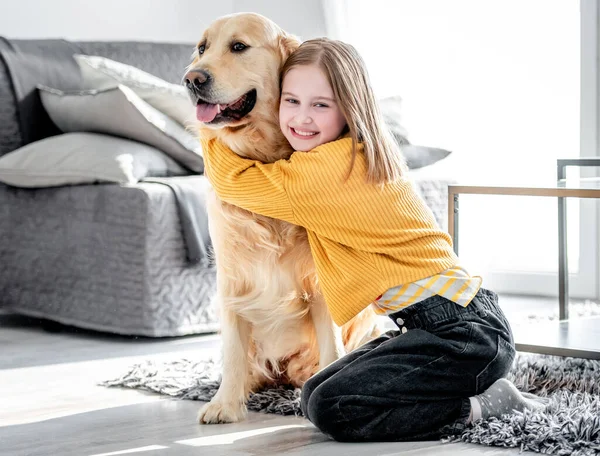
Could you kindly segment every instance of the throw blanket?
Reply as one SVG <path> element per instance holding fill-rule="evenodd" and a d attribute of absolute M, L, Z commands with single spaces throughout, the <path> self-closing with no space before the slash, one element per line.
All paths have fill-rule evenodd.
<path fill-rule="evenodd" d="M 62 133 L 49 117 L 43 106 L 36 85 L 41 84 L 61 90 L 69 90 L 80 89 L 82 81 L 77 63 L 71 56 L 75 53 L 81 53 L 81 49 L 75 44 L 64 40 L 10 40 L 0 37 L 0 57 L 4 62 L 8 70 L 16 99 L 18 117 L 23 145 L 51 136 Z"/>
<path fill-rule="evenodd" d="M 201 263 L 204 267 L 209 267 L 213 265 L 210 254 L 211 245 L 212 246 L 208 228 L 208 217 L 206 211 L 206 188 L 199 188 L 198 179 L 193 178 L 189 179 L 185 177 L 172 177 L 170 178 L 145 178 L 142 182 L 148 182 L 159 183 L 168 186 L 173 192 L 177 201 L 179 214 L 184 241 L 186 245 L 187 255 L 187 259 L 190 264 L 196 264 Z M 205 180 L 206 186 L 209 181 Z"/>

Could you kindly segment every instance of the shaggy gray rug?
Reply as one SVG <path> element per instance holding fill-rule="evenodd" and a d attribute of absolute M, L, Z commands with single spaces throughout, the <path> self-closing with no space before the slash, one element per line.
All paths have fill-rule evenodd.
<path fill-rule="evenodd" d="M 600 361 L 519 353 L 508 377 L 516 385 L 519 390 L 550 398 L 550 405 L 542 412 L 516 412 L 498 419 L 481 420 L 458 436 L 445 439 L 445 441 L 459 441 L 505 447 L 517 447 L 521 449 L 545 454 L 587 456 L 600 455 Z"/>
<path fill-rule="evenodd" d="M 477 422 L 459 436 L 444 439 L 445 442 L 460 441 L 494 446 L 511 447 L 547 454 L 584 456 L 600 455 L 600 361 L 527 354 L 519 353 L 508 376 L 521 391 L 534 393 L 551 399 L 550 404 L 545 411 L 534 413 L 528 411 Z M 209 401 L 214 395 L 219 385 L 220 365 L 213 360 L 193 361 L 184 359 L 165 363 L 144 362 L 133 366 L 122 377 L 103 382 L 104 386 L 123 387 L 141 389 L 182 399 Z M 251 396 L 248 405 L 249 410 L 286 415 L 300 415 L 300 389 L 281 387 L 258 392 Z"/>
<path fill-rule="evenodd" d="M 215 394 L 220 384 L 220 378 L 221 364 L 213 359 L 195 361 L 186 359 L 181 359 L 174 361 L 162 363 L 146 361 L 132 366 L 129 371 L 119 378 L 102 382 L 101 385 L 112 387 L 122 387 L 145 390 L 181 399 L 204 401 L 210 401 Z M 248 410 L 286 415 L 302 415 L 300 408 L 300 389 L 291 387 L 279 386 L 281 387 L 265 390 L 251 395 L 248 402 Z"/>

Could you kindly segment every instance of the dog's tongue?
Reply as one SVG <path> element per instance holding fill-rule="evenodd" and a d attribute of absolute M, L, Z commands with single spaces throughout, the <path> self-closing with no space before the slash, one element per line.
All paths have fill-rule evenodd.
<path fill-rule="evenodd" d="M 211 122 L 215 118 L 218 113 L 218 105 L 214 104 L 201 103 L 197 105 L 196 109 L 196 113 L 197 119 L 201 122 Z"/>

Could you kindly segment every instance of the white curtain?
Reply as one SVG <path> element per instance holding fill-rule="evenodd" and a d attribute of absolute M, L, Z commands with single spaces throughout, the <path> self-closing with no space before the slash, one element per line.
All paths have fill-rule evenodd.
<path fill-rule="evenodd" d="M 326 31 L 326 34 L 329 38 L 342 40 L 346 41 L 349 37 L 348 29 L 350 20 L 349 15 L 350 2 L 346 0 L 321 0 L 323 7 Z"/>
<path fill-rule="evenodd" d="M 380 97 L 398 95 L 403 98 L 403 123 L 414 143 L 447 148 L 454 152 L 444 163 L 444 171 L 460 182 L 532 183 L 541 179 L 556 179 L 556 159 L 580 156 L 580 14 L 578 0 L 323 0 L 328 35 L 351 43 L 357 48 L 367 63 L 374 88 Z M 554 272 L 557 268 L 556 227 L 556 201 L 552 199 L 465 196 L 461 205 L 461 258 L 479 272 L 506 270 Z M 572 270 L 578 267 L 577 229 L 570 229 L 570 261 Z M 570 219 L 578 223 L 577 204 L 570 204 Z"/>

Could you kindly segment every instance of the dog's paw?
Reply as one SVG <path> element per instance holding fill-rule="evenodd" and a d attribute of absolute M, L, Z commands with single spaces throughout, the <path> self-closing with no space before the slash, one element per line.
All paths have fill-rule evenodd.
<path fill-rule="evenodd" d="M 238 402 L 224 402 L 217 400 L 212 400 L 201 408 L 198 417 L 198 422 L 202 424 L 229 423 L 238 422 L 246 418 L 247 413 L 247 409 L 244 403 Z"/>

